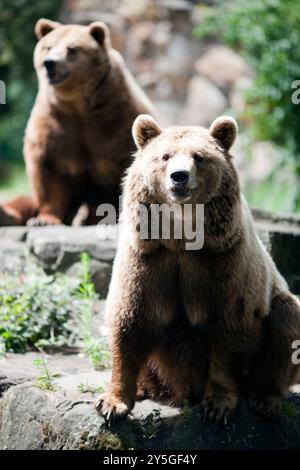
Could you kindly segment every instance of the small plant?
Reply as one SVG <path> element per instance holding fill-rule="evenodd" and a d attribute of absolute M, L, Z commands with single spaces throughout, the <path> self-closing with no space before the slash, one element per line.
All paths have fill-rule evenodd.
<path fill-rule="evenodd" d="M 84 394 L 85 393 L 90 393 L 93 395 L 95 395 L 100 394 L 104 392 L 104 388 L 102 387 L 96 387 L 92 386 L 87 383 L 83 383 L 83 382 L 79 384 L 78 383 L 77 387 L 80 392 Z"/>
<path fill-rule="evenodd" d="M 145 438 L 152 439 L 156 436 L 159 430 L 159 427 L 162 422 L 161 414 L 161 410 L 159 409 L 154 409 L 153 412 L 146 416 L 146 418 L 142 421 L 142 425 L 143 435 Z"/>
<path fill-rule="evenodd" d="M 298 416 L 299 412 L 297 408 L 294 403 L 293 403 L 285 401 L 282 404 L 282 413 L 288 417 L 291 418 L 295 418 Z"/>
<path fill-rule="evenodd" d="M 90 266 L 90 256 L 86 253 L 81 254 L 81 264 L 82 266 L 81 281 L 77 295 L 79 300 L 79 322 L 80 334 L 82 341 L 84 351 L 90 359 L 95 369 L 100 369 L 105 368 L 108 364 L 110 357 L 109 349 L 101 344 L 98 339 L 94 338 L 92 332 L 92 324 L 93 308 L 97 295 L 95 291 L 95 287 L 91 279 Z"/>
<path fill-rule="evenodd" d="M 61 375 L 56 373 L 54 374 L 50 371 L 49 367 L 48 362 L 45 358 L 40 358 L 35 360 L 34 359 L 33 363 L 37 369 L 41 372 L 41 375 L 37 377 L 36 381 L 39 388 L 45 391 L 55 391 L 56 389 L 55 382 L 55 378 L 59 377 Z"/>
<path fill-rule="evenodd" d="M 188 416 L 190 415 L 192 411 L 192 407 L 188 399 L 184 399 L 181 403 L 181 415 L 184 416 Z"/>

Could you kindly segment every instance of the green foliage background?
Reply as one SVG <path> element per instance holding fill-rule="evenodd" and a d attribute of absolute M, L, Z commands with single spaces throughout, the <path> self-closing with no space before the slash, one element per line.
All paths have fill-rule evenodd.
<path fill-rule="evenodd" d="M 219 2 L 219 6 L 203 22 L 195 31 L 196 35 L 201 38 L 212 37 L 220 39 L 235 49 L 239 50 L 254 69 L 256 74 L 254 85 L 247 97 L 247 105 L 243 116 L 247 125 L 250 125 L 256 138 L 263 140 L 269 140 L 282 147 L 286 156 L 286 150 L 293 163 L 293 170 L 300 180 L 300 105 L 292 104 L 292 83 L 300 78 L 300 0 L 233 0 Z M 294 209 L 300 209 L 300 183 L 295 196 Z"/>
<path fill-rule="evenodd" d="M 34 25 L 40 17 L 56 18 L 62 2 L 61 0 L 41 0 L 37 1 L 23 0 L 0 0 L 0 79 L 6 83 L 6 106 L 0 106 L 0 165 L 7 161 L 12 162 L 22 161 L 22 141 L 25 127 L 33 102 L 36 93 L 37 83 L 33 66 L 33 52 L 36 42 L 34 31 Z"/>

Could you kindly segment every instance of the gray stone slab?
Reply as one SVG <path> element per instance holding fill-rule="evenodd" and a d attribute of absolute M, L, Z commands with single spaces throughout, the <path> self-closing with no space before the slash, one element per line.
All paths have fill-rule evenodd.
<path fill-rule="evenodd" d="M 199 406 L 183 408 L 183 410 L 148 400 L 137 403 L 130 417 L 109 428 L 94 407 L 95 393 L 81 393 L 79 385 L 83 383 L 106 387 L 109 377 L 109 372 L 88 372 L 68 375 L 58 379 L 56 392 L 40 390 L 35 383 L 27 383 L 11 387 L 0 400 L 0 449 L 36 450 L 55 449 L 163 449 L 170 450 L 261 449 L 283 449 L 300 448 L 300 395 L 290 395 L 289 402 L 294 411 L 293 416 L 284 415 L 281 419 L 275 422 L 264 419 L 253 414 L 245 403 L 241 403 L 237 412 L 231 423 L 225 427 L 220 427 L 214 424 L 204 423 Z"/>

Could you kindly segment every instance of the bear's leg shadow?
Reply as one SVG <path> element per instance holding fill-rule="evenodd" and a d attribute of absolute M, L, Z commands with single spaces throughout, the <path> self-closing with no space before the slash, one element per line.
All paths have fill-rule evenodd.
<path fill-rule="evenodd" d="M 300 339 L 300 303 L 289 293 L 280 293 L 273 298 L 271 305 L 270 314 L 263 319 L 262 341 L 258 358 L 254 366 L 254 370 L 248 384 L 248 394 L 250 406 L 256 411 L 267 416 L 276 418 L 281 412 L 281 399 L 288 394 L 289 388 L 299 380 L 300 370 L 300 365 L 294 364 L 292 360 L 293 350 L 293 342 Z"/>

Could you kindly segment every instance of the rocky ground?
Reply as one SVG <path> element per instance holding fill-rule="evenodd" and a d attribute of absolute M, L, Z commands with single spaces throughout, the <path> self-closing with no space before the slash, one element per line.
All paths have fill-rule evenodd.
<path fill-rule="evenodd" d="M 180 409 L 147 400 L 137 403 L 132 417 L 109 429 L 94 408 L 95 396 L 108 384 L 111 370 L 94 371 L 88 359 L 76 350 L 48 354 L 48 366 L 54 391 L 47 390 L 39 379 L 41 372 L 33 363 L 35 359 L 44 357 L 42 353 L 10 354 L 0 360 L 0 449 L 220 449 L 274 449 L 300 448 L 300 387 L 296 386 L 284 405 L 282 418 L 275 423 L 254 415 L 243 402 L 232 422 L 224 428 L 203 423 L 199 407 L 190 407 L 187 403 Z M 62 271 L 72 275 L 77 272 L 80 253 L 85 250 L 91 254 L 93 278 L 102 300 L 98 302 L 93 322 L 94 334 L 108 335 L 103 325 L 103 310 L 116 246 L 116 242 L 109 237 L 100 241 L 97 237 L 96 227 L 61 227 L 47 228 L 0 228 L 0 264 L 3 272 L 16 272 L 31 264 L 41 266 L 48 272 Z M 258 231 L 263 241 L 272 253 L 279 267 L 288 280 L 295 293 L 300 293 L 300 217 L 275 216 L 259 211 L 254 211 Z"/>
<path fill-rule="evenodd" d="M 61 374 L 55 380 L 55 391 L 42 390 L 36 381 L 39 374 L 32 361 L 41 355 L 38 353 L 28 353 L 24 355 L 9 355 L 0 364 L 0 395 L 3 394 L 0 403 L 0 449 L 26 449 L 39 450 L 54 449 L 58 450 L 85 449 L 198 449 L 206 450 L 221 449 L 283 449 L 300 448 L 300 389 L 296 389 L 285 402 L 283 417 L 274 423 L 253 414 L 245 403 L 241 404 L 232 422 L 224 427 L 203 423 L 199 406 L 191 407 L 184 405 L 181 409 L 147 400 L 137 403 L 131 417 L 109 428 L 94 407 L 95 396 L 106 387 L 110 377 L 110 370 L 100 371 L 92 371 L 87 359 L 74 354 L 66 355 L 59 353 L 52 355 L 49 361 L 49 370 L 54 374 Z"/>

